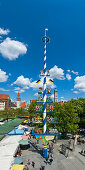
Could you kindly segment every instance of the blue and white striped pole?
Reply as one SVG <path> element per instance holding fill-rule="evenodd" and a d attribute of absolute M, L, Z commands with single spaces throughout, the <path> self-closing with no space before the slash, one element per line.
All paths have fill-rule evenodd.
<path fill-rule="evenodd" d="M 46 135 L 46 31 L 48 31 L 48 29 L 45 29 L 45 39 L 44 52 L 44 84 L 43 88 L 44 88 L 43 98 L 44 106 L 43 119 L 44 124 L 43 131 L 44 135 Z"/>

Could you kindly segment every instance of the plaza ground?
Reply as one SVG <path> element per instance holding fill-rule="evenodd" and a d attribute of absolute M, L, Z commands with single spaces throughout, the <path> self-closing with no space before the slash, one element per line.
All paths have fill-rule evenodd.
<path fill-rule="evenodd" d="M 33 146 L 31 149 L 23 150 L 22 151 L 23 164 L 27 164 L 28 160 L 30 160 L 32 164 L 32 161 L 36 162 L 35 163 L 35 167 L 33 168 L 31 163 L 29 166 L 29 170 L 40 170 L 41 165 L 42 166 L 45 166 L 45 170 L 85 170 L 85 156 L 83 156 L 79 153 L 83 148 L 85 151 L 85 144 L 77 145 L 76 146 L 74 151 L 68 150 L 67 149 L 68 156 L 67 158 L 62 154 L 59 152 L 60 148 L 59 146 L 62 144 L 66 144 L 69 142 L 66 140 L 58 140 L 56 144 L 54 144 L 53 157 L 53 163 L 51 165 L 47 164 L 46 166 L 45 160 L 38 151 L 39 150 L 36 150 Z M 42 147 L 42 145 L 43 144 L 39 143 L 39 147 Z M 34 142 L 35 144 L 35 139 L 32 139 Z"/>

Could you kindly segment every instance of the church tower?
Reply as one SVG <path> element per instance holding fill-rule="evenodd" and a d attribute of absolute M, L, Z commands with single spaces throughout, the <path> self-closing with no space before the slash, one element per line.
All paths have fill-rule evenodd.
<path fill-rule="evenodd" d="M 21 101 L 19 92 L 18 91 L 17 103 L 17 108 L 20 108 Z"/>
<path fill-rule="evenodd" d="M 54 102 L 58 102 L 58 92 L 56 88 L 55 87 L 54 94 Z"/>

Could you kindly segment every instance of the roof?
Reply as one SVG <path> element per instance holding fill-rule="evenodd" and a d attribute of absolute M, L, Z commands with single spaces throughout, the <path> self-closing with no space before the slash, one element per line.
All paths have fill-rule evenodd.
<path fill-rule="evenodd" d="M 0 99 L 10 99 L 9 95 L 5 94 L 0 94 Z"/>
<path fill-rule="evenodd" d="M 14 102 L 14 105 L 17 106 L 17 102 Z"/>
<path fill-rule="evenodd" d="M 21 107 L 25 108 L 26 104 L 26 102 L 22 102 L 20 103 L 20 107 Z M 14 103 L 15 107 L 17 106 L 17 102 Z"/>
<path fill-rule="evenodd" d="M 15 126 L 16 127 L 17 126 L 25 120 L 23 119 L 18 118 L 14 119 L 4 123 L 4 124 L 0 126 L 0 134 L 3 134 L 1 135 L 6 134 L 13 130 Z"/>
<path fill-rule="evenodd" d="M 64 104 L 64 102 L 62 101 L 58 103 L 62 104 L 60 105 L 63 106 Z"/>
<path fill-rule="evenodd" d="M 24 108 L 25 108 L 26 102 L 21 102 L 20 106 Z"/>
<path fill-rule="evenodd" d="M 13 129 L 10 133 L 9 131 L 8 135 L 23 135 L 24 133 L 24 129 L 18 129 L 17 128 Z"/>

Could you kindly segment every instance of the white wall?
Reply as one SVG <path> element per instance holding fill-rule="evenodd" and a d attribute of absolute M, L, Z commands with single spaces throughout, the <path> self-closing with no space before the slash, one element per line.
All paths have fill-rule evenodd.
<path fill-rule="evenodd" d="M 0 111 L 4 111 L 5 109 L 5 102 L 0 102 Z"/>

